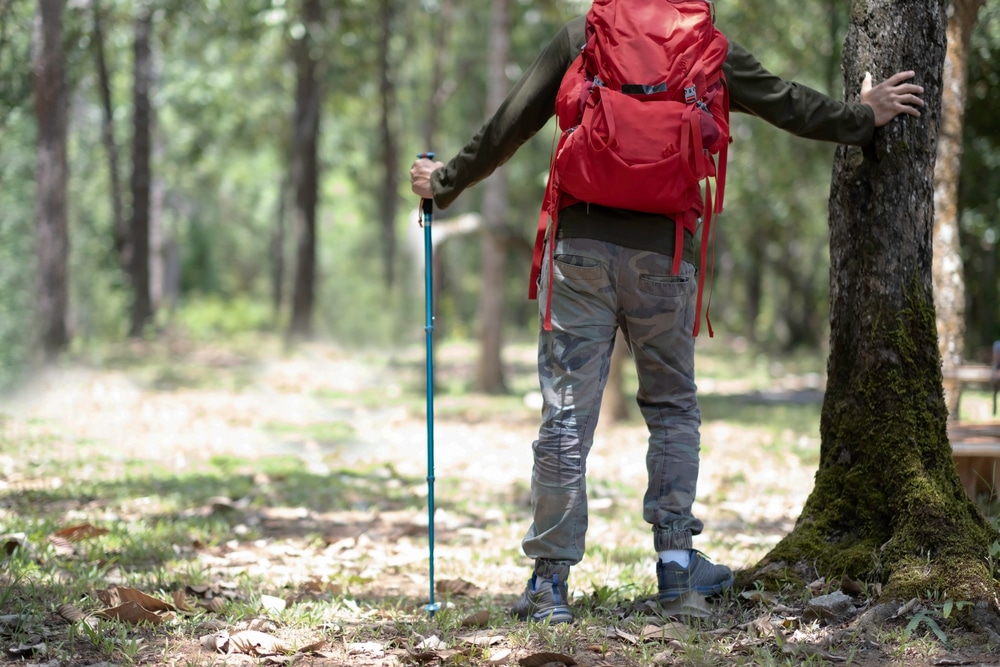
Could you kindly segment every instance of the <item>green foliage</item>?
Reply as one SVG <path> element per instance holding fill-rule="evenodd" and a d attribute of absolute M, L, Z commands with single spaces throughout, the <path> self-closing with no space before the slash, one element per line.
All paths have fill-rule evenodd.
<path fill-rule="evenodd" d="M 223 299 L 216 295 L 193 296 L 174 312 L 171 323 L 182 328 L 184 332 L 194 340 L 204 341 L 229 338 L 243 333 L 267 331 L 273 329 L 273 316 L 268 305 L 258 300 L 254 300 L 242 295 L 229 299 Z"/>
<path fill-rule="evenodd" d="M 997 271 L 1000 207 L 996 194 L 1000 189 L 1000 147 L 997 120 L 1000 109 L 1000 66 L 1000 1 L 988 0 L 982 9 L 972 37 L 969 58 L 968 93 L 964 126 L 962 172 L 960 181 L 959 200 L 961 238 L 965 264 L 965 285 L 967 293 L 967 357 L 988 361 L 977 353 L 1000 337 L 1000 320 L 998 316 L 998 275 Z"/>
<path fill-rule="evenodd" d="M 289 46 L 302 27 L 294 14 L 296 5 L 275 0 L 225 4 L 174 0 L 158 4 L 154 19 L 156 129 L 154 138 L 155 212 L 163 244 L 176 250 L 177 276 L 168 281 L 160 323 L 176 314 L 183 324 L 230 333 L 235 325 L 278 328 L 287 319 L 295 260 L 295 235 L 286 185 L 295 81 Z M 443 21 L 441 0 L 392 1 L 388 64 L 397 104 L 391 120 L 399 130 L 399 191 L 384 194 L 379 134 L 378 46 L 382 27 L 376 5 L 360 0 L 327 3 L 328 21 L 315 37 L 325 68 L 322 130 L 316 321 L 321 333 L 346 341 L 379 344 L 411 340 L 422 334 L 421 250 L 410 242 L 415 204 L 404 170 L 417 152 L 429 149 L 446 159 L 457 152 L 491 112 L 485 104 L 490 3 L 486 0 L 456 2 L 442 55 L 434 50 Z M 828 274 L 826 208 L 832 147 L 797 139 L 737 113 L 725 210 L 717 236 L 713 310 L 718 328 L 773 348 L 814 347 L 826 337 Z M 70 270 L 72 331 L 85 340 L 119 339 L 126 333 L 130 289 L 113 248 L 109 181 L 93 47 L 94 17 L 88 6 L 70 4 L 65 14 L 67 77 L 71 92 Z M 30 351 L 34 135 L 29 68 L 32 3 L 0 3 L 0 372 L 0 384 L 25 363 Z M 991 314 L 997 300 L 996 244 L 997 192 L 996 99 L 1000 99 L 998 0 L 989 0 L 974 39 L 962 198 L 964 243 L 969 280 L 976 343 L 1000 337 Z M 718 25 L 776 74 L 840 96 L 840 50 L 849 8 L 845 0 L 804 4 L 786 0 L 718 3 Z M 512 237 L 505 285 L 507 325 L 516 336 L 535 330 L 536 306 L 524 299 L 531 242 L 552 148 L 554 125 L 548 124 L 503 167 L 509 182 L 507 229 Z M 101 4 L 126 210 L 130 169 L 133 0 L 103 0 Z M 479 292 L 480 246 L 476 235 L 451 240 L 444 246 L 437 325 L 441 334 L 457 338 L 474 337 Z M 511 54 L 505 83 L 512 85 L 561 23 L 588 8 L 585 0 L 510 2 Z M 380 205 L 387 195 L 398 199 L 399 281 L 391 291 L 382 286 Z M 482 188 L 473 188 L 438 218 L 479 210 Z M 282 310 L 270 312 L 278 257 L 283 260 Z M 440 101 L 433 146 L 423 146 L 431 99 Z M 225 324 L 206 321 L 205 303 L 220 312 L 227 301 L 235 302 Z M 433 60 L 443 55 L 444 81 L 440 91 L 429 90 Z"/>
<path fill-rule="evenodd" d="M 0 129 L 0 143 L 6 157 L 0 161 L 0 390 L 13 383 L 28 361 L 31 353 L 32 333 L 32 301 L 35 272 L 33 246 L 34 199 L 20 194 L 32 191 L 34 132 L 29 120 L 22 112 L 15 112 Z"/>

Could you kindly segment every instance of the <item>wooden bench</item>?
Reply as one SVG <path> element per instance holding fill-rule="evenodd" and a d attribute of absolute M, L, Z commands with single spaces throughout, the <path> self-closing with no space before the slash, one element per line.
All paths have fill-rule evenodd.
<path fill-rule="evenodd" d="M 986 364 L 964 364 L 960 366 L 943 369 L 944 386 L 949 409 L 948 435 L 952 450 L 952 454 L 962 485 L 969 497 L 975 500 L 979 494 L 985 493 L 1000 497 L 997 481 L 1000 461 L 1000 420 L 971 423 L 964 423 L 958 420 L 962 390 L 972 386 L 991 391 L 992 367 Z"/>
<path fill-rule="evenodd" d="M 957 420 L 959 415 L 961 394 L 964 389 L 973 386 L 988 390 L 992 389 L 991 381 L 992 373 L 991 366 L 984 364 L 964 364 L 956 367 L 944 367 L 943 372 L 943 381 L 949 412 L 949 418 Z"/>
<path fill-rule="evenodd" d="M 962 485 L 969 497 L 975 500 L 981 493 L 1000 497 L 1000 489 L 997 484 L 998 468 L 1000 461 L 1000 421 L 974 423 L 949 423 L 948 434 L 952 449 L 952 455 Z"/>

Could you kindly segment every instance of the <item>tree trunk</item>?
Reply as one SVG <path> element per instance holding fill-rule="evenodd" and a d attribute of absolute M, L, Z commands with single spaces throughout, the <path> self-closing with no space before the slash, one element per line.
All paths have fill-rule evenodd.
<path fill-rule="evenodd" d="M 751 342 L 759 342 L 757 328 L 762 309 L 763 297 L 763 272 L 767 254 L 766 250 L 767 238 L 761 234 L 756 234 L 752 236 L 748 252 L 748 266 L 745 280 L 746 302 L 744 309 L 746 320 L 746 335 Z"/>
<path fill-rule="evenodd" d="M 916 70 L 926 104 L 919 119 L 903 115 L 877 131 L 873 143 L 865 148 L 838 148 L 830 196 L 831 258 L 831 343 L 826 394 L 821 417 L 821 459 L 813 490 L 794 529 L 762 562 L 816 570 L 828 579 L 847 574 L 859 580 L 884 582 L 883 597 L 888 600 L 924 596 L 929 589 L 953 600 L 994 601 L 997 590 L 987 566 L 989 545 L 997 536 L 962 489 L 951 457 L 934 316 L 932 285 L 933 170 L 940 117 L 946 17 L 944 0 L 906 4 L 887 0 L 855 0 L 844 52 L 845 90 L 855 97 L 866 69 L 877 81 L 905 68 Z"/>
<path fill-rule="evenodd" d="M 286 266 L 285 259 L 286 235 L 286 204 L 288 196 L 289 187 L 286 179 L 282 179 L 279 189 L 275 215 L 275 225 L 272 232 L 271 247 L 271 286 L 272 306 L 275 322 L 279 321 L 284 303 Z"/>
<path fill-rule="evenodd" d="M 399 131 L 393 115 L 396 108 L 395 87 L 393 80 L 391 57 L 391 39 L 393 27 L 394 7 L 395 0 L 381 0 L 381 17 L 382 29 L 379 42 L 380 105 L 380 124 L 383 179 L 383 190 L 380 199 L 380 215 L 382 230 L 381 238 L 383 254 L 383 278 L 386 289 L 390 291 L 395 282 L 396 273 L 395 269 L 397 252 L 396 218 L 398 209 L 399 169 Z"/>
<path fill-rule="evenodd" d="M 38 258 L 37 311 L 41 346 L 46 357 L 52 358 L 65 348 L 70 340 L 66 320 L 68 305 L 68 270 L 67 182 L 68 176 L 67 145 L 67 99 L 62 41 L 64 1 L 60 0 L 39 0 L 34 25 L 32 49 L 32 67 L 35 110 L 38 124 L 37 145 L 38 152 L 36 210 L 37 217 L 36 238 Z"/>
<path fill-rule="evenodd" d="M 476 390 L 491 394 L 501 394 L 507 392 L 502 365 L 502 331 L 504 319 L 506 248 L 502 230 L 507 212 L 507 181 L 504 169 L 500 167 L 484 184 L 483 212 L 484 224 L 481 236 L 481 286 L 477 317 L 479 330 L 480 350 L 477 369 Z M 505 70 L 510 51 L 509 26 L 509 0 L 492 0 L 491 5 L 487 99 L 487 111 L 492 114 L 501 104 L 508 88 Z"/>
<path fill-rule="evenodd" d="M 316 268 L 316 223 L 319 173 L 318 146 L 320 126 L 321 89 L 320 64 L 317 43 L 317 32 L 321 29 L 323 10 L 321 0 L 302 0 L 302 21 L 306 32 L 294 42 L 292 49 L 296 67 L 297 84 L 295 102 L 290 178 L 292 193 L 292 212 L 297 238 L 296 265 L 289 336 L 293 338 L 307 338 L 311 335 L 315 296 Z"/>
<path fill-rule="evenodd" d="M 937 329 L 941 357 L 945 370 L 961 365 L 964 356 L 965 294 L 962 259 L 959 235 L 958 192 L 963 140 L 963 122 L 967 89 L 968 55 L 970 40 L 977 15 L 986 0 L 951 0 L 947 32 L 947 48 L 943 73 L 941 129 L 937 147 L 937 160 L 934 173 L 935 185 L 934 195 L 935 213 L 933 244 L 933 277 Z M 957 420 L 959 387 L 945 383 L 945 394 L 949 417 Z"/>
<path fill-rule="evenodd" d="M 435 36 L 434 53 L 430 86 L 431 94 L 428 100 L 428 108 L 423 133 L 425 150 L 435 150 L 436 133 L 440 111 L 449 94 L 446 86 L 445 67 L 448 56 L 454 6 L 454 0 L 441 0 Z"/>
<path fill-rule="evenodd" d="M 103 20 L 99 0 L 92 0 L 92 9 L 94 25 L 93 31 L 94 35 L 93 46 L 95 54 L 99 89 L 103 113 L 102 138 L 107 154 L 113 225 L 112 230 L 114 247 L 123 271 L 127 276 L 131 252 L 128 240 L 128 227 L 125 220 L 122 196 L 118 145 L 115 138 L 114 111 L 111 92 L 110 76 L 108 71 L 105 54 Z"/>
<path fill-rule="evenodd" d="M 140 336 L 153 317 L 150 274 L 150 233 L 152 178 L 151 164 L 152 142 L 152 107 L 150 98 L 153 74 L 151 43 L 152 27 L 152 11 L 147 7 L 142 7 L 134 23 L 133 138 L 133 168 L 131 180 L 132 210 L 129 229 L 130 253 L 129 274 L 133 293 L 130 314 L 130 336 Z"/>

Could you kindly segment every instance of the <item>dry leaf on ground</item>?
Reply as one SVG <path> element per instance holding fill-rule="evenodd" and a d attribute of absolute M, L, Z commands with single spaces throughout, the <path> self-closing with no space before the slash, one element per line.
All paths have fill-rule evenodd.
<path fill-rule="evenodd" d="M 149 611 L 137 603 L 129 601 L 117 606 L 102 610 L 96 616 L 109 620 L 116 620 L 135 624 L 146 622 L 154 625 L 158 625 L 164 622 L 169 617 Z"/>
<path fill-rule="evenodd" d="M 506 638 L 500 635 L 492 635 L 480 634 L 476 634 L 459 637 L 460 641 L 482 647 L 489 647 L 501 642 Z"/>
<path fill-rule="evenodd" d="M 106 590 L 100 590 L 96 592 L 99 599 L 108 606 L 117 606 L 123 603 L 134 603 L 150 612 L 171 612 L 176 611 L 176 607 L 172 604 L 150 596 L 136 589 L 125 587 L 113 587 Z"/>
<path fill-rule="evenodd" d="M 438 593 L 448 593 L 457 596 L 477 597 L 483 590 L 469 582 L 457 578 L 452 580 L 440 580 L 436 583 L 435 588 Z"/>
<path fill-rule="evenodd" d="M 229 636 L 229 653 L 236 652 L 251 655 L 266 656 L 291 653 L 292 649 L 281 640 L 268 634 L 251 630 L 245 630 Z"/>
<path fill-rule="evenodd" d="M 83 540 L 106 535 L 110 533 L 109 529 L 100 528 L 87 523 L 71 526 L 55 531 L 52 536 L 65 539 L 71 542 L 78 542 Z"/>
<path fill-rule="evenodd" d="M 471 627 L 485 627 L 488 625 L 490 616 L 489 612 L 485 610 L 482 610 L 463 619 L 460 624 L 461 626 L 466 628 Z"/>

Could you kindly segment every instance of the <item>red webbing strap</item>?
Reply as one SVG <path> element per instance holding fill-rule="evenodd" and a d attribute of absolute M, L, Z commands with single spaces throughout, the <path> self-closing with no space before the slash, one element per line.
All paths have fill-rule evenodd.
<path fill-rule="evenodd" d="M 537 283 L 540 273 L 544 241 L 548 220 L 548 212 L 547 208 L 548 200 L 548 193 L 546 191 L 539 217 L 538 225 L 533 252 L 528 296 L 531 301 L 537 299 Z"/>
<path fill-rule="evenodd" d="M 720 215 L 723 211 L 723 205 L 726 175 L 726 170 L 728 159 L 728 147 L 732 139 L 731 136 L 724 141 L 719 153 L 716 182 L 717 184 L 715 213 Z M 725 111 L 726 121 L 726 127 L 729 128 L 729 101 L 728 86 L 723 77 L 722 80 L 723 107 Z"/>
<path fill-rule="evenodd" d="M 546 290 L 543 329 L 551 332 L 551 309 L 553 266 L 554 250 L 558 221 L 558 214 L 561 197 L 553 185 L 553 176 L 550 171 L 549 182 L 546 189 L 540 214 L 533 253 L 531 274 L 529 281 L 529 299 L 534 300 L 538 298 L 538 280 L 540 276 L 542 261 L 542 253 L 547 247 L 549 256 L 549 262 L 548 289 Z M 548 234 L 549 242 L 546 247 L 546 238 Z"/>
<path fill-rule="evenodd" d="M 560 136 L 558 125 L 554 131 L 550 161 L 550 169 L 541 207 L 533 252 L 528 294 L 529 300 L 535 300 L 537 296 L 537 284 L 540 271 L 545 235 L 548 223 L 548 217 L 553 212 L 554 172 L 555 156 L 562 143 L 565 133 Z"/>
<path fill-rule="evenodd" d="M 551 223 L 549 227 L 549 233 L 548 254 L 549 266 L 543 323 L 543 331 L 552 331 L 552 318 L 551 307 L 553 288 L 554 266 L 554 251 L 556 244 L 556 237 L 558 222 L 558 211 L 555 211 L 551 217 Z"/>

